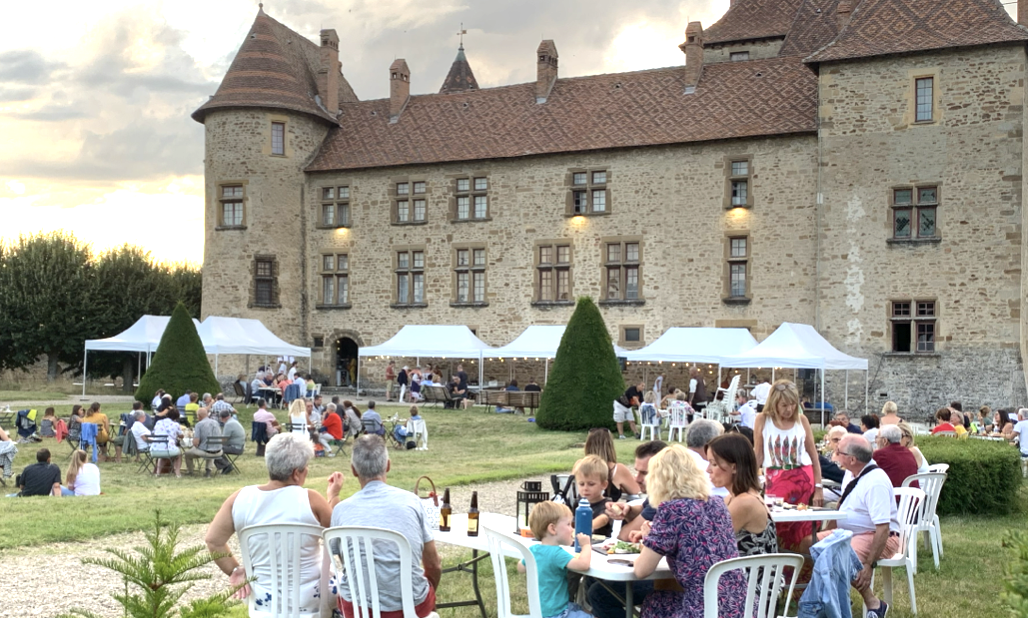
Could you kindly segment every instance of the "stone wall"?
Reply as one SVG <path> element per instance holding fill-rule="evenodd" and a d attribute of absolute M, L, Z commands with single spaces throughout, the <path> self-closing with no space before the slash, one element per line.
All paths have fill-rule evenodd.
<path fill-rule="evenodd" d="M 704 51 L 704 64 L 710 64 L 730 61 L 730 54 L 738 52 L 749 52 L 749 60 L 772 58 L 777 57 L 784 42 L 783 38 L 769 40 L 751 41 L 743 43 L 735 43 L 705 46 Z"/>

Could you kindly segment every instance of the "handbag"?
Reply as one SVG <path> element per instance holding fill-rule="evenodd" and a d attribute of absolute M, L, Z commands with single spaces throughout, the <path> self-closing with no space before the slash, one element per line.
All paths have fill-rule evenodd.
<path fill-rule="evenodd" d="M 414 492 L 418 497 L 422 504 L 426 517 L 426 521 L 429 528 L 433 530 L 438 530 L 440 519 L 440 511 L 439 500 L 434 483 L 428 476 L 422 476 L 417 479 L 415 485 Z M 419 492 L 419 485 L 422 479 L 426 479 L 431 486 L 431 490 L 426 497 L 422 497 Z"/>

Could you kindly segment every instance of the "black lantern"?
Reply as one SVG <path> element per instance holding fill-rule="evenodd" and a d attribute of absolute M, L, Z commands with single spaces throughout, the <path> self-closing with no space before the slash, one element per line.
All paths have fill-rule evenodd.
<path fill-rule="evenodd" d="M 550 500 L 550 493 L 542 490 L 542 483 L 538 481 L 525 481 L 517 492 L 516 515 L 517 534 L 521 534 L 521 529 L 529 526 L 528 522 L 530 511 L 533 505 Z"/>

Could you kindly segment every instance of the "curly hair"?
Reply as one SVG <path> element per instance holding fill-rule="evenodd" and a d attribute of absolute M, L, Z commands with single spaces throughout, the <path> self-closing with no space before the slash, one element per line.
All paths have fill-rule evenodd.
<path fill-rule="evenodd" d="M 798 421 L 802 408 L 797 387 L 791 380 L 782 379 L 775 382 L 771 389 L 762 413 L 774 421 L 779 421 L 778 410 L 779 402 L 795 404 L 797 406 L 796 419 Z"/>
<path fill-rule="evenodd" d="M 674 444 L 662 450 L 652 457 L 649 464 L 649 473 L 647 477 L 647 486 L 650 504 L 655 508 L 669 500 L 688 498 L 705 501 L 710 497 L 710 482 L 705 472 L 698 465 L 684 445 Z"/>

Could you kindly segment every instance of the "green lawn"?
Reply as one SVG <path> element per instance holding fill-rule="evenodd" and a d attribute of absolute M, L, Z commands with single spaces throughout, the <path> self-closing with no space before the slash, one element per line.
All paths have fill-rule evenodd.
<path fill-rule="evenodd" d="M 6 550 L 20 551 L 51 542 L 90 539 L 112 533 L 138 530 L 151 520 L 150 510 L 159 506 L 166 518 L 183 523 L 208 523 L 226 496 L 237 488 L 266 479 L 262 460 L 245 453 L 240 459 L 243 476 L 167 478 L 154 479 L 136 472 L 136 465 L 101 463 L 104 495 L 96 498 L 0 500 L 0 562 Z M 427 407 L 423 412 L 431 431 L 429 452 L 390 450 L 394 462 L 390 483 L 410 489 L 418 475 L 426 474 L 443 486 L 525 477 L 553 471 L 567 471 L 580 455 L 585 433 L 558 433 L 541 431 L 522 416 L 498 415 L 478 410 L 450 411 Z M 920 570 L 915 579 L 919 616 L 931 618 L 995 618 L 1008 615 L 1000 597 L 1004 565 L 1013 557 L 1001 544 L 1005 531 L 1026 526 L 1024 514 L 1006 517 L 984 518 L 946 517 L 942 521 L 945 554 L 939 572 L 932 567 L 931 554 L 920 547 Z M 469 598 L 472 593 L 468 574 L 447 574 L 439 591 L 440 602 Z M 307 486 L 323 492 L 328 474 L 346 468 L 345 458 L 315 459 Z M 890 618 L 911 617 L 904 571 L 894 572 L 896 599 Z M 480 568 L 482 593 L 495 616 L 495 589 L 488 560 Z M 56 462 L 65 468 L 70 448 L 47 439 L 43 445 L 54 449 Z M 631 462 L 636 440 L 616 441 L 621 461 Z M 441 610 L 441 617 L 474 618 L 478 613 L 471 607 Z M 17 457 L 17 470 L 31 461 L 35 448 L 26 444 Z M 523 578 L 513 575 L 516 595 L 524 596 Z M 129 407 L 105 406 L 105 411 L 113 418 Z M 345 496 L 355 491 L 358 484 L 350 477 L 344 489 Z M 382 406 L 380 410 L 386 418 L 403 408 Z M 247 429 L 253 409 L 240 412 Z M 71 406 L 61 406 L 57 414 L 66 414 Z M 514 611 L 528 611 L 523 602 Z M 246 616 L 241 608 L 233 615 Z"/>
<path fill-rule="evenodd" d="M 9 390 L 0 390 L 0 404 L 12 401 L 54 401 L 67 399 L 68 394 L 58 391 L 31 391 Z"/>

